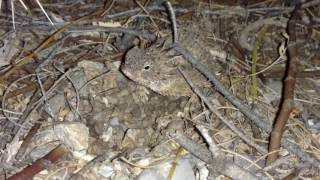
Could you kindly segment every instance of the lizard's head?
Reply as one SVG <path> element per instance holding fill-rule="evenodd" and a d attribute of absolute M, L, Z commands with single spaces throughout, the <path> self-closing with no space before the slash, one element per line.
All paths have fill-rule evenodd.
<path fill-rule="evenodd" d="M 157 92 L 161 93 L 160 91 L 167 88 L 167 86 L 173 83 L 177 77 L 177 70 L 176 68 L 178 64 L 177 58 L 171 55 L 171 51 L 163 51 L 159 48 L 150 47 L 146 49 L 142 49 L 137 47 L 130 49 L 126 54 L 125 59 L 121 66 L 121 71 L 130 79 Z"/>
<path fill-rule="evenodd" d="M 148 87 L 153 86 L 158 81 L 164 80 L 166 68 L 168 68 L 164 66 L 165 60 L 162 54 L 153 49 L 150 48 L 146 49 L 141 49 L 137 47 L 135 47 L 131 49 L 126 53 L 125 59 L 121 66 L 122 71 L 127 77 L 136 82 Z"/>

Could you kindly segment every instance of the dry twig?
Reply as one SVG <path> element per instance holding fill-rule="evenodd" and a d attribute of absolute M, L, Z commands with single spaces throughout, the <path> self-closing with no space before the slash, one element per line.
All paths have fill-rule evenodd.
<path fill-rule="evenodd" d="M 203 161 L 211 165 L 214 170 L 226 175 L 236 180 L 247 179 L 259 179 L 246 170 L 229 161 L 223 156 L 213 157 L 209 151 L 205 148 L 181 134 L 173 134 L 170 136 L 173 136 L 176 142 L 191 153 Z"/>
<path fill-rule="evenodd" d="M 225 124 L 234 132 L 243 140 L 249 145 L 253 147 L 263 154 L 267 153 L 267 150 L 262 147 L 258 145 L 254 142 L 244 135 L 244 133 L 231 123 L 223 117 L 223 115 L 219 113 L 219 112 L 210 101 L 209 99 L 205 97 L 201 91 L 190 81 L 190 78 L 180 67 L 179 70 L 181 72 L 183 76 L 186 80 L 193 90 L 201 99 L 208 107 L 212 113 L 213 113 Z"/>
<path fill-rule="evenodd" d="M 25 168 L 20 172 L 8 178 L 8 180 L 17 180 L 28 179 L 32 179 L 34 175 L 45 169 L 50 165 L 59 159 L 68 151 L 66 149 L 62 144 L 51 151 L 45 156 L 43 158 L 39 159 L 31 165 Z"/>
<path fill-rule="evenodd" d="M 270 141 L 269 148 L 269 152 L 276 151 L 270 154 L 267 159 L 268 164 L 274 161 L 278 158 L 278 149 L 280 148 L 282 136 L 284 131 L 285 126 L 287 122 L 294 107 L 294 93 L 296 77 L 298 57 L 297 47 L 298 46 L 294 45 L 289 47 L 288 69 L 287 71 L 284 83 L 283 99 L 281 105 L 279 113 L 276 118 L 274 127 L 272 131 Z M 295 43 L 296 41 L 296 24 L 295 20 L 299 19 L 298 18 L 299 13 L 299 7 L 297 7 L 288 23 L 288 32 L 290 36 L 290 41 L 288 42 Z"/>
<path fill-rule="evenodd" d="M 189 61 L 193 66 L 194 67 L 204 75 L 214 84 L 216 90 L 220 93 L 229 101 L 243 113 L 250 121 L 254 123 L 265 132 L 269 134 L 270 132 L 271 134 L 271 127 L 268 123 L 267 125 L 267 120 L 256 113 L 250 110 L 248 106 L 241 102 L 241 100 L 236 97 L 224 87 L 220 81 L 215 77 L 215 75 L 210 72 L 206 67 L 202 65 L 195 59 L 194 58 L 190 52 L 183 48 L 182 48 L 180 44 L 177 43 L 172 45 L 172 46 L 175 50 L 183 55 L 187 61 Z M 303 151 L 296 145 L 291 142 L 287 139 L 282 139 L 282 145 L 290 152 L 295 154 L 299 157 L 304 161 L 306 161 L 312 164 L 316 167 L 320 167 L 320 162 Z"/>

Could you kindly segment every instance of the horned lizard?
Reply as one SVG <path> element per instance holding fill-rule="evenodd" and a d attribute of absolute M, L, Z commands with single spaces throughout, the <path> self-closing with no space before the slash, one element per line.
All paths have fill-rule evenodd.
<path fill-rule="evenodd" d="M 192 91 L 190 87 L 186 81 L 177 69 L 178 66 L 182 66 L 185 70 L 192 78 L 191 80 L 197 85 L 202 87 L 205 86 L 210 86 L 209 82 L 198 72 L 194 69 L 184 60 L 182 56 L 177 56 L 173 49 L 163 49 L 163 47 L 158 47 L 156 44 L 146 49 L 135 47 L 128 51 L 125 57 L 125 60 L 121 67 L 122 72 L 129 78 L 134 81 L 162 95 L 169 96 L 192 96 Z"/>
<path fill-rule="evenodd" d="M 128 51 L 125 57 L 125 60 L 121 67 L 122 72 L 130 79 L 163 95 L 176 96 L 190 96 L 193 94 L 188 84 L 177 69 L 178 66 L 183 66 L 186 73 L 190 76 L 193 83 L 199 87 L 207 87 L 212 85 L 202 75 L 183 59 L 183 57 L 178 54 L 173 50 L 164 48 L 160 39 L 155 44 L 150 47 L 145 49 L 143 48 L 135 47 Z M 207 23 L 212 21 L 200 16 L 199 16 L 198 20 L 191 23 L 187 20 L 179 23 L 179 29 L 178 27 L 180 44 L 191 52 L 200 63 L 208 67 L 213 72 L 218 72 L 222 70 L 222 68 L 216 60 L 216 56 L 210 52 L 224 52 L 223 46 L 218 45 L 217 41 L 207 38 L 213 35 L 213 23 Z"/>

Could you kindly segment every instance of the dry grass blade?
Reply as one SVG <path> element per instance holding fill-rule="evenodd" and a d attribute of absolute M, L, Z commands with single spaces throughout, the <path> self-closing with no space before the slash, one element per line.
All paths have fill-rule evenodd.
<path fill-rule="evenodd" d="M 63 32 L 67 30 L 70 26 L 77 23 L 90 18 L 96 15 L 101 13 L 103 11 L 96 11 L 96 12 L 80 18 L 74 21 L 67 24 L 50 35 L 49 38 L 45 39 L 33 52 L 24 57 L 17 61 L 20 63 L 18 63 L 13 65 L 13 67 L 6 71 L 0 78 L 0 83 L 7 79 L 10 75 L 19 69 L 23 66 L 27 64 L 42 50 L 46 47 L 50 45 L 51 43 L 55 42 L 57 37 Z"/>
<path fill-rule="evenodd" d="M 255 112 L 251 111 L 249 107 L 243 103 L 235 96 L 224 87 L 222 83 L 218 80 L 216 76 L 209 71 L 206 67 L 202 65 L 193 57 L 191 53 L 182 47 L 179 43 L 173 45 L 173 47 L 176 51 L 180 53 L 200 72 L 204 75 L 215 85 L 215 89 L 220 93 L 229 101 L 241 111 L 250 121 L 254 122 L 257 126 L 263 130 L 268 133 L 271 133 L 271 127 L 266 123 L 267 121 L 266 119 L 259 115 Z M 303 160 L 313 164 L 314 166 L 318 167 L 320 163 L 319 160 L 316 159 L 305 152 L 300 148 L 295 145 L 287 139 L 282 139 L 281 143 L 282 143 L 284 147 L 288 149 L 288 151 L 297 155 Z"/>
<path fill-rule="evenodd" d="M 25 10 L 29 11 L 28 7 L 26 5 L 23 0 L 19 0 L 19 1 Z"/>
<path fill-rule="evenodd" d="M 15 11 L 14 4 L 14 0 L 12 0 L 10 1 L 11 7 L 12 20 L 13 30 L 15 31 L 16 30 L 15 21 Z"/>
<path fill-rule="evenodd" d="M 178 41 L 178 35 L 177 26 L 176 17 L 172 6 L 170 2 L 171 1 L 166 1 L 165 3 L 165 7 L 166 6 L 170 16 L 172 25 L 173 37 L 173 43 L 179 42 Z"/>
<path fill-rule="evenodd" d="M 71 1 L 23 0 L 0 0 L 1 13 L 0 18 L 0 87 L 1 103 L 0 114 L 0 153 L 1 174 L 14 178 L 14 173 L 40 159 L 60 144 L 68 145 L 69 155 L 55 163 L 50 162 L 50 167 L 23 171 L 26 178 L 43 179 L 107 179 L 118 178 L 148 180 L 152 178 L 183 179 L 211 179 L 229 177 L 233 179 L 280 179 L 293 177 L 312 178 L 319 174 L 319 133 L 320 101 L 318 77 L 319 58 L 318 47 L 319 42 L 317 21 L 320 0 L 313 0 L 301 3 L 301 12 L 295 28 L 299 57 L 296 84 L 292 83 L 293 78 L 287 78 L 290 86 L 295 86 L 294 95 L 295 106 L 287 122 L 281 121 L 282 125 L 272 129 L 273 120 L 277 119 L 281 103 L 281 90 L 289 61 L 288 55 L 293 39 L 286 29 L 294 7 L 279 1 L 249 1 L 244 5 L 237 1 L 177 1 L 160 0 L 154 1 L 128 0 L 90 1 L 76 0 Z M 272 130 L 284 134 L 274 150 L 267 149 Z M 279 158 L 265 168 L 267 158 L 279 153 Z M 138 46 L 142 53 L 131 54 Z M 285 97 L 294 93 L 285 90 Z M 130 67 L 130 58 L 134 63 Z M 45 168 L 43 172 L 33 175 Z"/>
<path fill-rule="evenodd" d="M 224 117 L 210 101 L 207 97 L 205 97 L 203 93 L 191 82 L 190 78 L 180 67 L 179 70 L 188 83 L 192 88 L 197 96 L 199 96 L 203 102 L 207 105 L 211 112 L 215 114 L 219 119 L 233 131 L 243 140 L 248 144 L 253 147 L 258 151 L 263 154 L 267 153 L 267 150 L 261 146 L 255 143 L 251 138 L 247 137 L 244 133 L 231 123 L 225 118 Z"/>
<path fill-rule="evenodd" d="M 47 14 L 40 1 L 38 0 L 36 0 L 37 3 L 41 10 L 45 15 L 46 17 L 54 28 L 55 28 L 55 26 L 48 14 Z"/>

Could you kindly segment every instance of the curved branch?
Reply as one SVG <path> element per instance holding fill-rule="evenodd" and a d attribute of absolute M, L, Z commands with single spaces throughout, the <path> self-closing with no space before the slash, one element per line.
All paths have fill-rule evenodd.
<path fill-rule="evenodd" d="M 271 135 L 269 147 L 269 152 L 274 152 L 269 155 L 267 159 L 267 165 L 274 161 L 278 158 L 278 153 L 281 145 L 281 141 L 283 134 L 285 130 L 285 126 L 287 122 L 294 107 L 294 92 L 296 79 L 297 69 L 298 56 L 297 51 L 297 46 L 293 45 L 288 48 L 288 59 L 287 70 L 284 82 L 283 97 L 281 104 L 280 110 L 275 122 Z M 298 5 L 293 13 L 291 18 L 288 23 L 288 27 L 287 31 L 290 37 L 289 45 L 296 42 L 296 20 L 298 19 L 299 11 L 299 7 Z"/>

